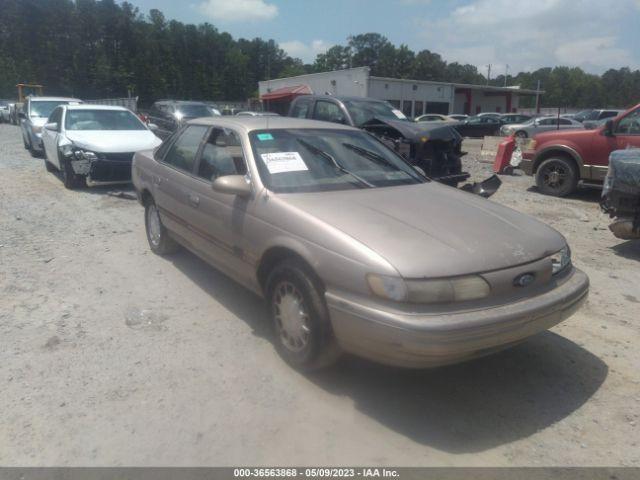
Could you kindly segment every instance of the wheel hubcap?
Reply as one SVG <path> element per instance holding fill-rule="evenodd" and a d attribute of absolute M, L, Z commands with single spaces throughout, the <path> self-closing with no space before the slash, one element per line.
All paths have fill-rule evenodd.
<path fill-rule="evenodd" d="M 285 347 L 293 352 L 298 352 L 304 349 L 307 345 L 310 337 L 309 316 L 305 306 L 303 297 L 299 290 L 291 283 L 287 282 L 282 282 L 277 287 L 274 296 L 273 304 L 275 320 L 282 343 Z"/>
<path fill-rule="evenodd" d="M 159 215 L 156 207 L 154 205 L 149 207 L 148 220 L 148 225 L 149 237 L 151 242 L 154 246 L 158 246 L 160 242 L 161 232 L 161 225 Z"/>
<path fill-rule="evenodd" d="M 544 177 L 545 184 L 549 186 L 554 188 L 558 188 L 562 186 L 565 182 L 567 174 L 564 168 L 557 166 L 553 166 L 548 168 L 545 172 Z"/>

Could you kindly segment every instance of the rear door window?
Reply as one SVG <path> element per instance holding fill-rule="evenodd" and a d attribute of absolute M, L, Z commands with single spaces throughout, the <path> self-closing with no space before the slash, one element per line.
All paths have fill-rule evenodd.
<path fill-rule="evenodd" d="M 292 110 L 291 116 L 298 118 L 307 118 L 311 104 L 312 104 L 312 99 L 301 98 L 296 101 Z"/>
<path fill-rule="evenodd" d="M 175 168 L 191 173 L 193 172 L 196 157 L 208 127 L 199 125 L 189 125 L 182 133 L 176 141 L 172 144 L 164 158 L 163 162 Z"/>
<path fill-rule="evenodd" d="M 316 103 L 314 113 L 314 118 L 318 120 L 331 122 L 336 123 L 345 123 L 345 118 L 340 108 L 336 103 L 322 100 L 318 100 Z"/>

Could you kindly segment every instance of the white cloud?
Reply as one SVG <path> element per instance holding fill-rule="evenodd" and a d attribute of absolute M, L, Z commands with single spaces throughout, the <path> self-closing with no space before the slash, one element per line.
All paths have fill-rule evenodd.
<path fill-rule="evenodd" d="M 425 41 L 424 47 L 439 53 L 448 61 L 456 61 L 476 65 L 482 73 L 486 73 L 485 65 L 492 64 L 492 77 L 503 73 L 508 63 L 510 73 L 542 67 L 560 65 L 579 66 L 593 72 L 601 72 L 607 69 L 625 66 L 636 68 L 640 65 L 640 56 L 630 43 L 621 41 L 622 28 L 631 16 L 638 16 L 636 7 L 640 0 L 617 0 L 613 2 L 598 0 L 475 0 L 455 8 L 447 15 L 437 20 L 425 19 L 420 22 L 421 36 Z"/>
<path fill-rule="evenodd" d="M 214 20 L 230 22 L 245 21 L 268 20 L 272 19 L 278 15 L 278 7 L 263 0 L 205 0 L 197 5 L 197 10 L 204 15 Z"/>
<path fill-rule="evenodd" d="M 302 59 L 304 62 L 309 63 L 313 62 L 318 54 L 326 52 L 332 45 L 322 40 L 314 40 L 308 44 L 298 40 L 279 42 L 279 46 L 288 54 L 293 57 Z"/>

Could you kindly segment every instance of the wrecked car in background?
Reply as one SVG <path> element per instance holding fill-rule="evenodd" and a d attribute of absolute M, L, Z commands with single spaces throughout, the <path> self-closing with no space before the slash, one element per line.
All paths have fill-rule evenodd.
<path fill-rule="evenodd" d="M 601 206 L 604 212 L 616 220 L 609 227 L 616 237 L 625 240 L 640 239 L 640 148 L 618 150 L 611 153 L 607 175 L 605 179 L 602 193 Z"/>
<path fill-rule="evenodd" d="M 42 136 L 45 153 L 45 167 L 48 172 L 61 171 L 65 187 L 71 189 L 87 185 L 102 183 L 127 182 L 131 180 L 131 167 L 133 155 L 140 150 L 154 149 L 162 142 L 140 119 L 125 107 L 89 105 L 60 105 L 54 109 L 44 125 Z"/>
<path fill-rule="evenodd" d="M 60 105 L 75 104 L 79 104 L 83 102 L 79 99 L 63 97 L 28 97 L 26 101 L 23 105 L 23 110 L 18 113 L 23 140 L 24 147 L 34 156 L 43 152 L 43 148 L 42 137 L 43 127 L 53 110 Z"/>
<path fill-rule="evenodd" d="M 461 151 L 462 137 L 450 126 L 443 123 L 413 123 L 400 111 L 387 102 L 364 97 L 341 97 L 326 95 L 301 95 L 292 101 L 288 116 L 298 118 L 313 119 L 358 127 L 373 134 L 388 146 L 405 157 L 414 165 L 418 167 L 430 178 L 451 186 L 455 186 L 469 178 L 469 174 L 462 171 L 461 157 L 465 154 Z"/>

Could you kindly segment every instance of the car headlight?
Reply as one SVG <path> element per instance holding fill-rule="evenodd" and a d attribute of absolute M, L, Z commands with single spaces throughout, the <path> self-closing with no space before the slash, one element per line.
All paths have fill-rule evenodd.
<path fill-rule="evenodd" d="M 565 245 L 561 250 L 554 254 L 547 257 L 551 260 L 552 268 L 552 275 L 558 274 L 566 268 L 571 262 L 571 252 L 569 246 Z"/>
<path fill-rule="evenodd" d="M 368 274 L 366 278 L 369 285 L 374 294 L 382 298 L 397 301 L 403 301 L 407 299 L 407 287 L 403 279 L 396 277 L 372 274 Z"/>
<path fill-rule="evenodd" d="M 73 153 L 76 159 L 81 160 L 96 160 L 99 158 L 98 157 L 94 152 L 82 150 L 81 149 L 79 150 L 75 150 Z"/>
<path fill-rule="evenodd" d="M 490 293 L 490 286 L 482 277 L 475 275 L 445 279 L 423 280 L 404 280 L 400 278 L 369 274 L 367 278 L 371 290 L 380 297 L 397 301 L 406 301 L 412 303 L 447 303 L 480 299 L 487 297 Z"/>

